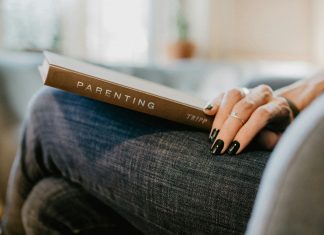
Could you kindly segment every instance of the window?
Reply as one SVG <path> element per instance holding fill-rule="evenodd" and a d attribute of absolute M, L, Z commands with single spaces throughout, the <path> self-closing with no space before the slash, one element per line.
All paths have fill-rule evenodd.
<path fill-rule="evenodd" d="M 5 48 L 16 50 L 28 50 L 57 49 L 58 38 L 59 34 L 58 4 L 55 3 L 55 0 L 45 0 L 41 1 L 35 0 L 26 0 L 22 1 L 18 0 L 6 0 L 2 1 L 0 0 L 0 19 L 1 27 L 3 27 L 3 31 L 2 40 Z"/>
<path fill-rule="evenodd" d="M 96 61 L 111 63 L 130 63 L 143 64 L 148 62 L 149 48 L 149 34 L 150 0 L 87 0 L 86 11 L 87 22 L 86 29 L 86 53 L 89 58 Z"/>

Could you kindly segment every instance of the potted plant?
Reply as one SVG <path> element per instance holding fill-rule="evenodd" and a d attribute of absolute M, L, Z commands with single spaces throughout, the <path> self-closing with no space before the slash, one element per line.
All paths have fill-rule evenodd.
<path fill-rule="evenodd" d="M 184 0 L 178 0 L 178 6 L 176 18 L 176 23 L 177 37 L 176 41 L 170 44 L 169 47 L 169 55 L 173 58 L 180 59 L 184 59 L 193 57 L 195 51 L 195 47 L 194 43 L 190 40 L 189 34 L 190 28 L 185 12 L 185 4 Z"/>

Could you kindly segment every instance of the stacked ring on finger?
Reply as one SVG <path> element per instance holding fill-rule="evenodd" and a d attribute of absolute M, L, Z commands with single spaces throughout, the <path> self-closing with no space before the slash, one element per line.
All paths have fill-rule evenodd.
<path fill-rule="evenodd" d="M 211 152 L 216 155 L 225 153 L 229 149 L 231 155 L 241 151 L 247 144 L 247 140 L 251 140 L 250 136 L 255 135 L 254 129 L 259 127 L 251 128 L 251 121 L 249 121 L 254 112 L 259 113 L 258 109 L 272 101 L 273 97 L 272 89 L 266 85 L 261 85 L 254 88 L 251 91 L 245 88 L 240 88 L 239 93 L 234 93 L 232 90 L 225 94 L 223 100 L 215 118 L 212 128 L 218 130 L 217 135 L 214 139 L 213 143 L 211 147 Z M 248 138 L 242 138 L 241 134 L 241 129 L 244 130 L 244 135 Z M 260 122 L 266 119 L 261 117 L 260 121 L 258 121 L 258 124 L 264 124 Z M 249 123 L 247 133 L 245 126 Z M 252 126 L 256 124 L 254 118 Z"/>

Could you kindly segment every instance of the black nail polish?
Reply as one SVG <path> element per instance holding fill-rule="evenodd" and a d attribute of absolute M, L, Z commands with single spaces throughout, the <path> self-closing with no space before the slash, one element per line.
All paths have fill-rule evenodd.
<path fill-rule="evenodd" d="M 217 155 L 220 154 L 224 146 L 224 141 L 220 139 L 217 139 L 214 143 L 211 148 L 211 151 L 212 153 Z"/>
<path fill-rule="evenodd" d="M 230 155 L 235 155 L 238 150 L 240 147 L 240 143 L 237 141 L 233 141 L 228 149 L 228 152 L 226 152 Z"/>
<path fill-rule="evenodd" d="M 204 108 L 204 109 L 209 110 L 210 110 L 214 107 L 213 106 L 212 104 L 207 104 Z"/>
<path fill-rule="evenodd" d="M 214 128 L 211 133 L 209 137 L 209 138 L 212 143 L 214 142 L 220 130 L 216 128 Z"/>

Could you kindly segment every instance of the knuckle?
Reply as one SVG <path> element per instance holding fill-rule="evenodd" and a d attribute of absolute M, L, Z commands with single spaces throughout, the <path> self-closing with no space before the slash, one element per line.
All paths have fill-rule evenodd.
<path fill-rule="evenodd" d="M 273 92 L 272 88 L 268 85 L 264 84 L 260 85 L 258 87 L 262 92 L 266 92 L 271 93 Z"/>
<path fill-rule="evenodd" d="M 269 120 L 271 118 L 272 114 L 271 110 L 270 110 L 266 107 L 262 106 L 264 107 L 259 107 L 256 111 L 258 117 L 265 120 Z"/>
<path fill-rule="evenodd" d="M 267 91 L 263 91 L 265 92 L 262 92 L 262 99 L 266 101 L 270 99 L 272 96 L 272 90 L 271 92 Z"/>
<path fill-rule="evenodd" d="M 264 100 L 262 101 L 266 101 L 270 100 L 273 95 L 273 91 L 271 87 L 267 85 L 263 84 L 261 85 L 259 85 L 256 89 L 258 96 L 259 94 L 260 99 Z"/>
<path fill-rule="evenodd" d="M 245 100 L 241 100 L 243 101 L 237 104 L 237 106 L 239 106 L 240 109 L 245 110 L 250 110 L 254 108 L 256 104 L 255 101 L 254 101 L 250 99 L 243 99 Z M 237 108 L 239 107 L 235 107 Z"/>
<path fill-rule="evenodd" d="M 278 97 L 276 98 L 278 103 L 278 104 L 285 107 L 289 107 L 288 101 L 284 98 L 282 97 Z"/>
<path fill-rule="evenodd" d="M 242 93 L 240 89 L 236 88 L 229 90 L 227 93 L 228 96 L 235 98 L 240 98 L 242 97 Z"/>
<path fill-rule="evenodd" d="M 281 97 L 277 97 L 277 103 L 279 106 L 281 110 L 281 114 L 285 116 L 293 115 L 292 114 L 292 112 L 287 100 L 285 98 Z"/>

